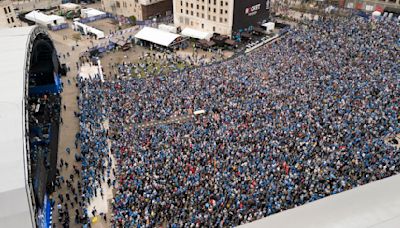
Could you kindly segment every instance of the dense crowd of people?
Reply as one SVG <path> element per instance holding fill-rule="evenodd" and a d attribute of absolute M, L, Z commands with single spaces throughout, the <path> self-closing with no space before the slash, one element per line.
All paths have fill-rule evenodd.
<path fill-rule="evenodd" d="M 187 70 L 193 67 L 202 66 L 215 62 L 223 57 L 218 57 L 212 56 L 211 58 L 207 58 L 206 54 L 199 55 L 196 50 L 193 54 L 181 56 L 170 52 L 156 53 L 143 53 L 139 58 L 139 60 L 134 62 L 128 61 L 109 63 L 109 70 L 108 74 L 110 77 L 119 78 L 119 77 L 124 78 L 134 77 L 138 78 L 153 77 L 158 77 Z"/>
<path fill-rule="evenodd" d="M 399 35 L 399 25 L 392 21 L 372 21 L 353 16 L 348 18 L 323 19 L 291 30 L 282 38 L 251 53 L 214 65 L 142 79 L 135 78 L 102 82 L 98 80 L 81 81 L 80 111 L 81 131 L 79 136 L 83 158 L 82 171 L 85 200 L 89 203 L 101 179 L 108 179 L 110 171 L 107 139 L 111 139 L 111 151 L 116 159 L 116 194 L 112 204 L 114 226 L 121 227 L 168 225 L 172 227 L 233 226 L 245 223 L 398 173 L 400 169 L 399 150 L 383 142 L 386 136 L 400 133 L 399 116 L 400 92 Z M 178 116 L 192 115 L 195 110 L 206 110 L 205 114 L 194 117 L 190 121 L 137 129 L 136 124 Z M 110 130 L 103 125 L 109 120 Z"/>

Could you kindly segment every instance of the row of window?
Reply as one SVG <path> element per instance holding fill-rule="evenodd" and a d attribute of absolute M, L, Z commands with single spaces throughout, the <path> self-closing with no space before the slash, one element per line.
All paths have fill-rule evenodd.
<path fill-rule="evenodd" d="M 200 17 L 201 14 L 201 18 L 203 18 L 204 20 L 205 16 L 204 13 L 202 13 L 196 12 L 196 15 L 194 15 L 194 12 L 192 11 L 190 11 L 190 15 L 188 10 L 186 10 L 186 15 L 196 16 L 196 17 Z M 217 22 L 215 21 L 217 21 L 217 17 L 215 16 L 208 15 L 207 19 L 210 20 Z M 219 17 L 219 21 L 220 23 L 227 22 L 228 20 L 227 18 Z M 183 13 L 183 11 L 181 8 L 181 13 Z"/>
<path fill-rule="evenodd" d="M 4 9 L 5 14 L 10 13 L 11 13 L 11 9 L 10 6 L 2 8 Z"/>
<path fill-rule="evenodd" d="M 227 0 L 224 4 L 224 1 L 220 1 L 220 5 L 221 7 L 225 5 L 226 6 L 228 6 L 228 2 Z M 217 0 L 213 0 L 213 5 L 217 6 L 215 5 L 217 5 Z M 193 8 L 194 6 L 194 4 L 192 3 L 190 3 L 190 7 Z M 187 2 L 185 3 L 186 7 L 189 7 L 189 3 Z M 183 1 L 181 0 L 180 3 L 181 6 L 183 6 Z M 199 5 L 197 3 L 196 5 L 197 9 L 199 9 Z M 211 4 L 211 0 L 208 0 L 208 3 Z M 204 0 L 201 1 L 204 3 Z M 204 9 L 204 6 L 201 7 Z"/>
<path fill-rule="evenodd" d="M 190 19 L 188 18 L 179 17 L 180 23 L 184 23 L 183 22 L 187 25 L 191 24 L 189 25 L 193 26 L 193 21 L 188 20 Z M 214 25 L 213 27 L 213 32 L 217 31 L 216 30 L 216 28 Z M 204 25 L 202 22 L 201 27 L 203 29 L 204 29 Z M 190 23 L 188 22 L 190 21 Z"/>
<path fill-rule="evenodd" d="M 13 23 L 14 23 L 14 18 L 12 17 L 8 18 L 7 19 L 8 24 Z"/>
<path fill-rule="evenodd" d="M 226 10 L 220 9 L 219 14 L 222 15 L 225 13 L 226 14 L 228 14 L 228 10 Z M 213 10 L 214 13 L 217 13 L 217 11 L 215 7 Z M 183 13 L 184 11 L 183 9 L 180 9 L 180 12 Z M 189 12 L 189 10 L 187 10 L 185 11 L 187 15 Z M 191 15 L 193 15 L 193 11 L 191 9 L 190 13 L 191 11 Z M 210 6 L 208 9 L 209 12 L 211 12 Z M 196 13 L 199 14 L 199 12 Z"/>
<path fill-rule="evenodd" d="M 119 1 L 116 1 L 116 6 L 117 8 L 121 8 L 121 5 Z M 126 7 L 124 8 L 129 7 L 126 5 L 129 5 L 125 2 L 122 2 L 122 7 Z M 138 0 L 135 0 L 135 3 L 138 3 Z M 132 6 L 132 4 L 128 4 L 130 5 L 131 8 Z M 135 5 L 136 7 L 136 4 Z"/>
<path fill-rule="evenodd" d="M 396 3 L 396 0 L 388 0 L 388 2 L 392 3 Z M 386 2 L 386 0 L 379 0 L 382 2 Z"/>

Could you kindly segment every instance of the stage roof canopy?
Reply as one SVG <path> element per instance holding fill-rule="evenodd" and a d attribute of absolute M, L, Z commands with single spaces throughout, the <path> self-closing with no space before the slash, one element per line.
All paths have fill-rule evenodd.
<path fill-rule="evenodd" d="M 30 34 L 37 26 L 6 29 L 0 29 L 0 61 L 0 146 L 1 144 L 0 154 L 0 223 L 2 227 L 32 227 L 27 191 L 26 188 L 27 170 L 25 136 L 25 115 L 24 106 L 25 92 L 24 88 L 25 84 L 25 75 L 26 71 L 25 67 L 27 59 L 27 45 L 29 42 Z"/>
<path fill-rule="evenodd" d="M 381 180 L 377 181 L 334 195 L 291 209 L 278 213 L 240 227 L 245 228 L 256 228 L 269 227 L 290 228 L 294 227 L 299 228 L 358 228 L 362 227 L 379 228 L 385 228 L 400 227 L 400 196 L 399 192 L 400 186 L 400 174 Z"/>
<path fill-rule="evenodd" d="M 159 45 L 167 47 L 171 45 L 180 35 L 168 32 L 158 29 L 150 27 L 144 27 L 143 29 L 138 32 L 135 36 L 135 38 L 142 40 L 148 41 Z"/>

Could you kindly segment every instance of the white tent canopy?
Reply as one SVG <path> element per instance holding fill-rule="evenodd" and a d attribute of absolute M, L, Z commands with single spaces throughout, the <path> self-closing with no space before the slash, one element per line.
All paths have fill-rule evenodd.
<path fill-rule="evenodd" d="M 167 47 L 173 43 L 180 35 L 171 33 L 158 29 L 150 27 L 144 27 L 143 29 L 138 32 L 135 36 L 136 39 L 144 40 L 153 43 L 163 46 Z"/>
<path fill-rule="evenodd" d="M 181 35 L 194 38 L 197 39 L 204 39 L 208 40 L 212 37 L 212 33 L 206 32 L 201 31 L 189 28 L 186 28 L 182 30 Z"/>
<path fill-rule="evenodd" d="M 66 4 L 61 4 L 60 6 L 60 10 L 64 12 L 70 11 L 73 10 L 77 10 L 81 9 L 81 6 L 77 4 L 71 3 L 64 3 Z"/>
<path fill-rule="evenodd" d="M 177 27 L 169 25 L 163 24 L 159 24 L 158 28 L 161 30 L 166 31 L 172 33 L 177 33 Z"/>
<path fill-rule="evenodd" d="M 373 17 L 380 17 L 381 16 L 381 12 L 377 11 L 374 11 L 372 14 Z"/>
<path fill-rule="evenodd" d="M 45 26 L 49 25 L 53 26 L 63 24 L 65 23 L 65 18 L 57 15 L 47 15 L 38 11 L 33 11 L 25 15 L 25 18 L 31 21 L 35 22 L 40 25 Z"/>
<path fill-rule="evenodd" d="M 271 31 L 273 31 L 275 28 L 275 23 L 273 22 L 266 22 L 268 23 L 263 23 L 261 26 L 265 27 L 268 32 Z"/>
<path fill-rule="evenodd" d="M 28 176 L 27 171 L 27 160 L 25 134 L 25 89 L 26 65 L 29 40 L 32 32 L 37 26 L 6 29 L 0 29 L 0 68 L 0 143 L 1 147 L 0 152 L 0 227 L 32 227 L 32 219 L 30 209 L 30 203 L 26 185 Z"/>
<path fill-rule="evenodd" d="M 87 25 L 79 22 L 78 21 L 74 21 L 73 24 L 74 28 L 78 30 L 80 27 L 80 30 L 85 34 L 83 35 L 88 35 L 90 33 L 95 35 L 96 37 L 96 39 L 101 39 L 105 37 L 105 36 L 104 32 L 100 30 Z"/>
<path fill-rule="evenodd" d="M 299 228 L 358 228 L 362 227 L 379 228 L 385 228 L 400 227 L 400 196 L 399 192 L 400 186 L 400 175 L 396 175 L 382 180 L 377 181 L 334 195 L 291 209 L 281 212 L 242 226 L 244 228 L 256 228 L 271 227 L 290 228 L 294 227 Z"/>
<path fill-rule="evenodd" d="M 81 9 L 81 17 L 84 18 L 97 16 L 101 15 L 105 15 L 107 13 L 97 10 L 98 9 L 88 8 L 86 9 Z"/>

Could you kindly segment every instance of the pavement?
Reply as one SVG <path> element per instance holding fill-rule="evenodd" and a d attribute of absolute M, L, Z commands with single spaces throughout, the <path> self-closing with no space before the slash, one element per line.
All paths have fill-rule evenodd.
<path fill-rule="evenodd" d="M 66 77 L 62 77 L 62 81 L 64 86 L 63 91 L 61 94 L 62 100 L 62 106 L 65 105 L 66 109 L 61 111 L 61 117 L 64 123 L 60 125 L 58 156 L 58 168 L 60 163 L 60 159 L 62 159 L 69 164 L 68 169 L 65 166 L 60 169 L 60 173 L 66 181 L 73 172 L 73 166 L 75 166 L 81 171 L 81 164 L 75 161 L 75 153 L 80 154 L 80 148 L 75 149 L 75 136 L 79 131 L 79 119 L 75 117 L 74 112 L 79 112 L 77 101 L 76 97 L 79 95 L 79 89 L 75 86 L 76 81 L 75 78 L 78 73 L 78 70 L 75 63 L 78 61 L 80 53 L 87 49 L 87 47 L 91 44 L 89 40 L 84 40 L 79 42 L 79 46 L 75 46 L 75 51 L 72 51 L 72 46 L 75 45 L 75 41 L 71 39 L 63 40 L 63 36 L 54 32 L 49 32 L 49 33 L 60 56 L 68 52 L 70 53 L 70 57 L 60 58 L 60 63 L 65 63 L 71 68 Z M 99 212 L 103 211 L 107 213 L 107 217 L 111 218 L 108 208 L 108 203 L 107 199 L 112 198 L 112 191 L 106 188 L 105 193 L 105 199 L 101 199 L 100 194 L 98 194 L 98 199 L 96 198 L 92 200 L 98 209 Z M 75 209 L 78 209 L 82 214 L 82 210 L 76 202 L 73 206 L 69 203 L 68 208 L 70 219 L 70 228 L 82 226 L 74 223 Z M 65 195 L 68 191 L 72 196 L 72 194 L 64 183 L 61 188 L 53 193 L 52 197 L 56 202 L 55 206 L 59 203 L 58 194 L 62 194 Z M 63 227 L 58 221 L 58 211 L 53 209 L 53 219 L 54 227 Z M 109 227 L 109 224 L 102 219 L 98 219 L 98 222 L 91 227 Z M 77 181 L 81 178 L 76 176 L 72 184 L 77 190 Z M 72 153 L 68 154 L 66 151 L 66 148 L 70 148 Z M 68 84 L 68 79 L 72 83 Z"/>

